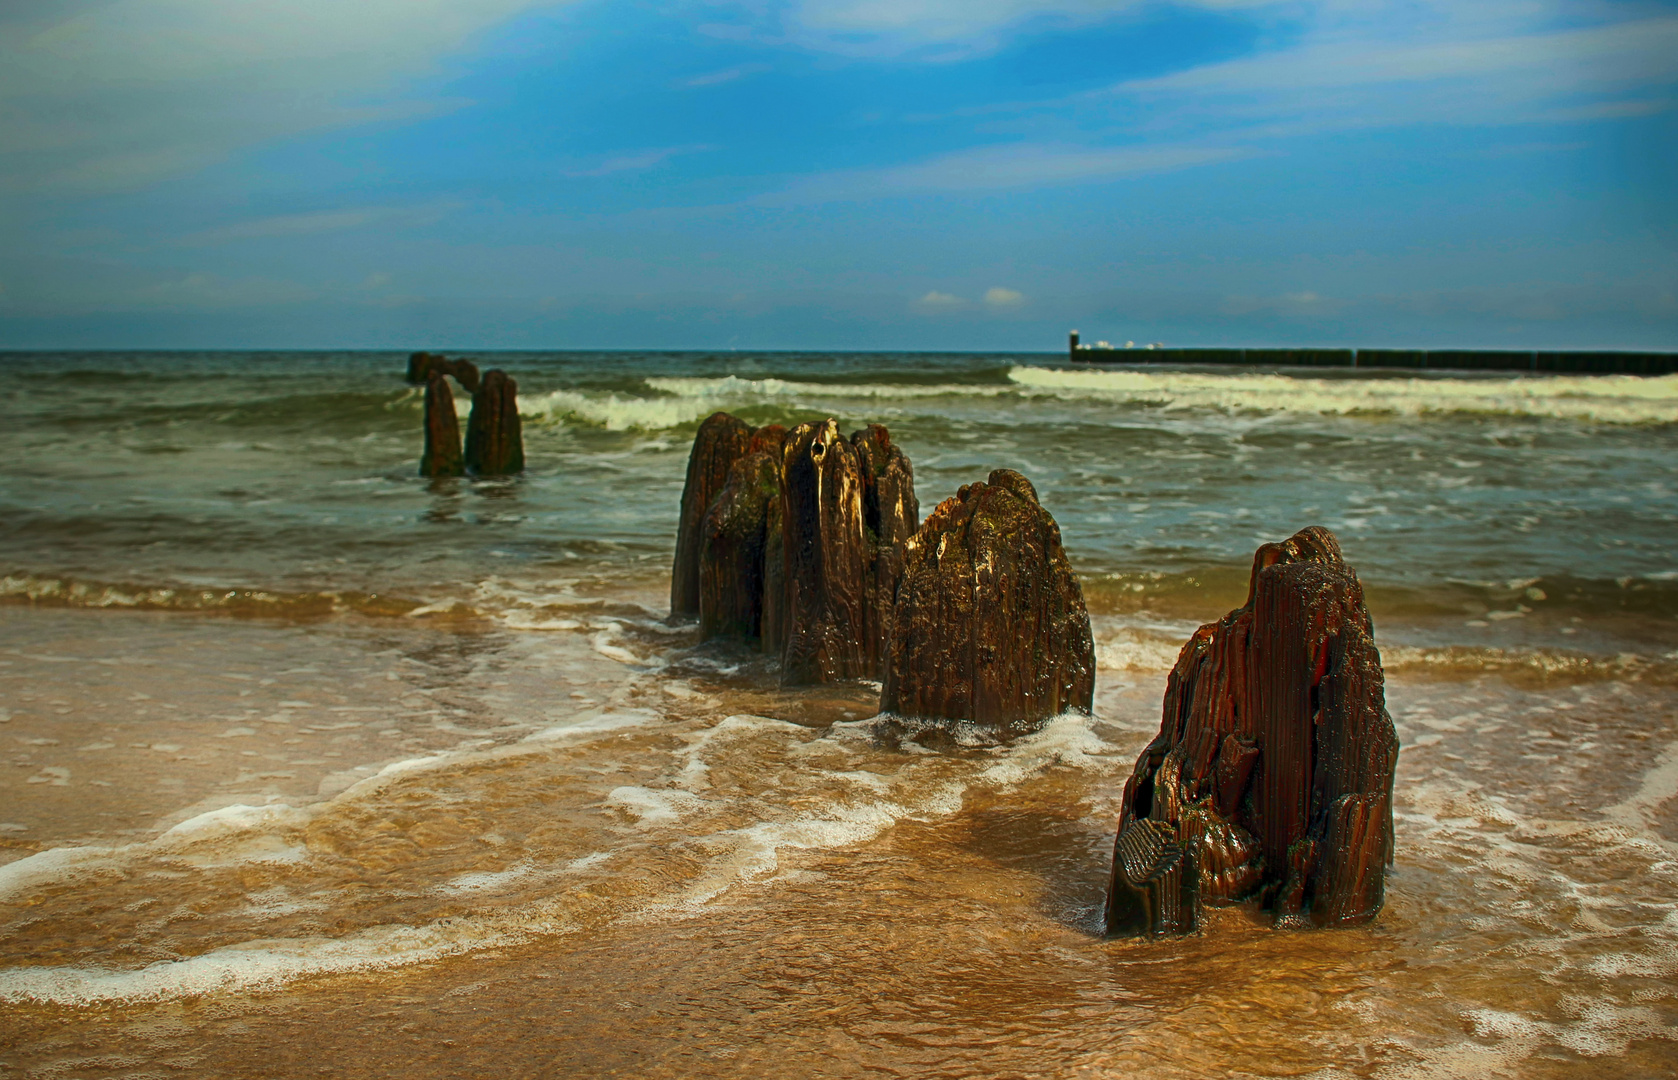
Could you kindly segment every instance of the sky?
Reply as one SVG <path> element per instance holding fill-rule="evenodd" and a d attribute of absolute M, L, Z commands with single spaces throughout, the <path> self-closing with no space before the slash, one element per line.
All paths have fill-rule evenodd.
<path fill-rule="evenodd" d="M 1601 0 L 568 0 L 15 0 L 0 6 L 0 348 L 1062 350 L 1066 336 L 1179 345 L 1678 349 L 1678 4 Z"/>

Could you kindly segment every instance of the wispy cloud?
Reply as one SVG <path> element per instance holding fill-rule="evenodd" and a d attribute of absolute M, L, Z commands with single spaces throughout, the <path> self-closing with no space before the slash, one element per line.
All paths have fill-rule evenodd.
<path fill-rule="evenodd" d="M 294 282 L 258 277 L 231 278 L 208 273 L 195 272 L 136 291 L 130 298 L 132 307 L 183 310 L 206 310 L 263 307 L 295 303 L 315 297 L 316 290 Z"/>
<path fill-rule="evenodd" d="M 1340 129 L 1367 129 L 1433 123 L 1480 125 L 1587 122 L 1645 117 L 1674 107 L 1666 88 L 1678 81 L 1678 17 L 1663 16 L 1579 26 L 1580 19 L 1603 18 L 1605 11 L 1567 0 L 1462 3 L 1364 4 L 1320 0 L 1299 6 L 1301 32 L 1290 44 L 1245 57 L 1050 98 L 978 102 L 937 112 L 906 114 L 903 121 L 920 124 L 1005 117 L 1016 131 L 1068 121 L 1111 125 L 1155 138 L 1220 131 L 1232 142 L 1289 138 Z"/>
<path fill-rule="evenodd" d="M 1294 318 L 1323 317 L 1337 313 L 1347 306 L 1345 301 L 1323 296 L 1313 291 L 1305 291 L 1269 296 L 1227 296 L 1219 306 L 1220 314 L 1230 316 L 1270 315 Z"/>
<path fill-rule="evenodd" d="M 1502 144 L 1482 148 L 1464 156 L 1487 160 L 1493 160 L 1534 155 L 1571 153 L 1590 148 L 1591 143 L 1584 141 L 1570 142 L 1533 142 Z"/>
<path fill-rule="evenodd" d="M 600 177 L 625 172 L 641 171 L 653 168 L 676 156 L 713 150 L 716 146 L 707 144 L 648 149 L 607 158 L 593 167 L 566 171 L 563 175 L 574 178 L 587 178 Z"/>
<path fill-rule="evenodd" d="M 682 81 L 679 85 L 690 88 L 701 88 L 731 83 L 750 76 L 767 72 L 772 70 L 772 65 L 765 63 L 749 63 L 706 73 Z"/>
<path fill-rule="evenodd" d="M 950 314 L 969 307 L 969 302 L 962 298 L 949 293 L 934 290 L 926 293 L 911 304 L 911 309 L 919 314 L 932 315 Z"/>
<path fill-rule="evenodd" d="M 381 224 L 422 225 L 441 220 L 451 204 L 419 207 L 370 206 L 255 218 L 192 234 L 180 241 L 184 246 L 212 246 L 238 241 L 280 238 L 346 231 Z"/>
<path fill-rule="evenodd" d="M 1089 24 L 1149 6 L 1149 0 L 792 0 L 782 3 L 765 3 L 761 0 L 737 0 L 738 22 L 703 27 L 712 36 L 788 45 L 851 57 L 905 57 L 932 62 L 952 62 L 994 51 L 1005 44 L 1011 32 L 1025 25 L 1071 27 Z M 1276 0 L 1186 0 L 1187 5 L 1221 9 L 1278 6 Z"/>
<path fill-rule="evenodd" d="M 400 97 L 405 82 L 432 69 L 440 57 L 464 48 L 475 35 L 530 7 L 564 0 L 361 0 L 349 5 L 303 0 L 110 0 L 95 4 L 40 5 L 34 17 L 0 21 L 0 182 L 10 189 L 123 190 L 200 168 L 244 147 L 313 130 L 405 118 L 453 107 L 453 102 Z"/>
<path fill-rule="evenodd" d="M 993 310 L 1007 310 L 1017 308 L 1023 305 L 1026 299 L 1022 292 L 998 286 L 987 290 L 983 297 L 984 304 Z"/>
<path fill-rule="evenodd" d="M 1226 162 L 1251 155 L 1252 151 L 1219 147 L 1179 146 L 1087 147 L 1058 145 L 1008 144 L 952 153 L 915 163 L 878 169 L 836 172 L 811 176 L 774 195 L 756 201 L 768 203 L 800 203 L 942 193 L 983 193 L 1097 182 Z"/>
<path fill-rule="evenodd" d="M 1678 75 L 1678 18 L 1668 17 L 1590 28 L 1472 40 L 1448 40 L 1392 45 L 1360 38 L 1321 41 L 1302 48 L 1196 68 L 1159 77 L 1122 83 L 1116 89 L 1133 93 L 1184 91 L 1227 93 L 1319 90 L 1452 79 L 1479 79 L 1518 72 L 1541 75 L 1547 92 L 1671 80 Z"/>
<path fill-rule="evenodd" d="M 1668 99 L 1647 99 L 1600 102 L 1579 106 L 1553 109 L 1534 115 L 1531 120 L 1541 123 L 1582 123 L 1595 121 L 1633 119 L 1657 114 L 1671 110 L 1675 103 Z"/>

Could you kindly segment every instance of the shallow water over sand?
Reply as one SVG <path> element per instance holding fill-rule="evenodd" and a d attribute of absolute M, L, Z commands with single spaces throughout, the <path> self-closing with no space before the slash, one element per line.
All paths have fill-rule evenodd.
<path fill-rule="evenodd" d="M 923 507 L 989 462 L 1036 468 L 1092 597 L 1100 660 L 1095 717 L 1067 716 L 1014 743 L 908 741 L 874 718 L 874 687 L 778 690 L 760 657 L 665 623 L 663 591 L 689 413 L 730 392 L 809 403 L 819 393 L 758 387 L 659 397 L 647 380 L 687 378 L 649 359 L 641 386 L 579 382 L 540 391 L 582 401 L 532 438 L 533 475 L 523 482 L 430 489 L 411 477 L 412 406 L 386 370 L 382 404 L 295 431 L 283 454 L 233 480 L 196 443 L 217 419 L 141 432 L 77 399 L 53 420 L 37 400 L 28 439 L 81 451 L 0 477 L 10 601 L 0 619 L 0 1064 L 22 1076 L 459 1075 L 1672 1076 L 1678 1049 L 1678 645 L 1669 581 L 1671 420 L 1265 410 L 1020 395 L 982 366 L 847 376 L 859 417 L 885 416 L 915 460 Z M 1398 735 L 1397 856 L 1382 917 L 1357 931 L 1282 933 L 1242 908 L 1218 912 L 1207 932 L 1177 942 L 1101 941 L 1096 926 L 1124 776 L 1158 723 L 1164 675 L 1193 625 L 1240 601 L 1248 539 L 1285 536 L 1310 500 L 1344 511 L 1384 460 L 1383 512 L 1340 534 L 1370 589 Z M 1429 517 L 1433 464 L 1399 473 L 1392 443 L 1444 462 L 1478 438 L 1447 529 Z M 1263 478 L 1337 437 L 1348 440 L 1316 479 L 1240 481 L 1222 475 L 1247 453 Z M 354 363 L 318 358 L 275 380 L 366 379 Z M 612 417 L 676 409 L 664 428 L 617 430 Z M 1154 459 L 1121 448 L 1142 429 L 1177 456 Z M 1100 510 L 1105 489 L 1131 504 L 1188 500 L 1174 510 Z M 1531 437 L 1523 454 L 1497 443 L 1507 423 Z M 1523 533 L 1515 503 L 1551 506 Z M 932 386 L 931 404 L 877 386 Z M 1000 386 L 1006 405 L 948 386 Z M 124 490 L 164 504 L 133 512 Z M 204 495 L 226 481 L 252 497 Z"/>
<path fill-rule="evenodd" d="M 1398 860 L 1381 920 L 1355 932 L 1276 933 L 1245 911 L 1221 912 L 1205 934 L 1176 943 L 1102 942 L 1096 925 L 1121 780 L 1153 729 L 1164 672 L 1104 669 L 1095 721 L 1069 717 L 1011 746 L 930 751 L 868 724 L 868 694 L 775 692 L 715 670 L 744 658 L 703 652 L 655 670 L 566 645 L 579 634 L 438 633 L 342 623 L 299 626 L 158 615 L 10 610 L 4 622 L 11 735 L 27 775 L 54 777 L 9 801 L 56 850 L 0 868 L 0 990 L 9 1020 L 5 1060 L 28 1075 L 127 1076 L 144 1066 L 213 1077 L 261 1059 L 272 1076 L 375 1069 L 401 1059 L 422 1075 L 540 1075 L 552 1069 L 636 1073 L 1198 1075 L 1237 1068 L 1253 1074 L 1450 1075 L 1659 1075 L 1670 1069 L 1678 1007 L 1678 697 L 1665 682 L 1394 673 L 1388 697 L 1404 745 L 1397 786 Z M 201 683 L 256 655 L 273 674 L 242 697 Z M 72 641 L 106 677 L 82 690 L 104 706 L 58 690 Z M 124 666 L 96 648 L 100 633 L 148 647 Z M 188 656 L 205 661 L 198 680 L 170 666 Z"/>

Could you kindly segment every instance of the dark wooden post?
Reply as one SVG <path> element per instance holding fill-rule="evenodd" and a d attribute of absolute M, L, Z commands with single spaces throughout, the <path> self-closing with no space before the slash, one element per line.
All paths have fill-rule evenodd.
<path fill-rule="evenodd" d="M 862 500 L 864 530 L 870 564 L 867 584 L 868 646 L 876 677 L 883 675 L 883 660 L 887 648 L 895 591 L 902 573 L 905 548 L 920 524 L 918 501 L 914 486 L 912 463 L 892 441 L 885 425 L 873 424 L 852 434 L 850 439 L 861 467 L 863 483 Z"/>
<path fill-rule="evenodd" d="M 1092 707 L 1095 661 L 1089 621 L 1081 590 L 1063 551 L 1057 524 L 1040 505 L 1031 482 L 1013 470 L 994 470 L 987 481 L 966 486 L 935 509 L 907 545 L 893 611 L 882 691 L 881 710 L 907 716 L 963 720 L 1003 728 L 1027 727 L 1073 708 L 1087 713 Z"/>
<path fill-rule="evenodd" d="M 700 424 L 691 449 L 680 507 L 671 589 L 671 610 L 673 615 L 698 615 L 700 610 L 700 563 L 703 521 L 713 501 L 725 484 L 734 463 L 745 454 L 752 427 L 725 412 L 716 412 Z"/>
<path fill-rule="evenodd" d="M 460 431 L 453 395 L 446 378 L 438 371 L 432 370 L 425 392 L 424 448 L 420 468 L 421 477 L 461 476 L 465 471 Z"/>
<path fill-rule="evenodd" d="M 497 368 L 484 374 L 469 417 L 465 448 L 465 465 L 470 472 L 484 476 L 512 475 L 524 471 L 522 427 L 517 408 L 515 381 Z"/>
<path fill-rule="evenodd" d="M 446 373 L 453 376 L 467 393 L 475 395 L 481 389 L 481 378 L 477 366 L 469 359 L 460 359 L 449 361 L 439 357 L 436 367 Z"/>
<path fill-rule="evenodd" d="M 409 357 L 406 379 L 408 383 L 416 385 L 425 385 L 429 382 L 431 373 L 439 363 L 446 363 L 444 357 L 422 351 L 413 353 Z"/>
<path fill-rule="evenodd" d="M 781 451 L 787 432 L 780 425 L 770 425 L 752 432 L 745 455 L 734 462 L 723 486 L 710 505 L 700 528 L 699 609 L 701 638 L 734 637 L 755 640 L 762 636 L 766 595 L 765 577 L 772 507 L 778 507 L 781 496 Z M 773 538 L 780 542 L 778 527 Z"/>
<path fill-rule="evenodd" d="M 801 424 L 788 435 L 783 460 L 782 524 L 787 621 L 785 645 L 782 652 L 782 680 L 789 685 L 873 677 L 876 664 L 871 656 L 868 607 L 869 547 L 864 531 L 862 470 L 855 448 L 840 434 L 836 420 Z"/>
<path fill-rule="evenodd" d="M 1133 829 L 1164 836 L 1191 880 L 1197 904 L 1259 900 L 1281 924 L 1351 925 L 1372 920 L 1384 902 L 1384 870 L 1393 852 L 1391 794 L 1399 744 L 1384 705 L 1383 674 L 1360 584 L 1330 531 L 1314 526 L 1279 544 L 1264 544 L 1256 553 L 1247 604 L 1193 634 L 1168 679 L 1161 732 L 1142 754 L 1126 786 L 1105 917 L 1109 933 L 1180 933 L 1196 925 L 1192 905 L 1175 923 L 1157 918 L 1144 883 L 1135 881 L 1122 855 L 1141 844 Z"/>

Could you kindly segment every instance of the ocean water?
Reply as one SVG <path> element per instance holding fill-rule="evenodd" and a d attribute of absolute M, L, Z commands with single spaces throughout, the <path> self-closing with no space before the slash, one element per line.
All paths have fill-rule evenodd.
<path fill-rule="evenodd" d="M 419 479 L 421 402 L 395 353 L 8 354 L 0 416 L 0 1076 L 525 1075 L 1599 1077 L 1678 1074 L 1678 379 L 1074 368 L 1049 355 L 503 353 L 478 358 L 518 378 L 530 471 L 515 480 Z M 1090 604 L 1099 658 L 1095 715 L 1067 715 L 1008 745 L 901 743 L 875 722 L 876 686 L 779 690 L 763 658 L 667 620 L 668 569 L 687 450 L 698 421 L 718 408 L 760 422 L 884 422 L 913 461 L 922 510 L 1003 465 L 1030 475 L 1057 520 Z M 1356 931 L 1275 932 L 1250 911 L 1218 911 L 1204 934 L 1171 942 L 1102 941 L 1097 924 L 1123 780 L 1158 724 L 1165 675 L 1191 630 L 1242 601 L 1253 548 L 1313 523 L 1334 529 L 1369 596 L 1402 748 L 1395 791 L 1398 850 L 1381 918 Z"/>

